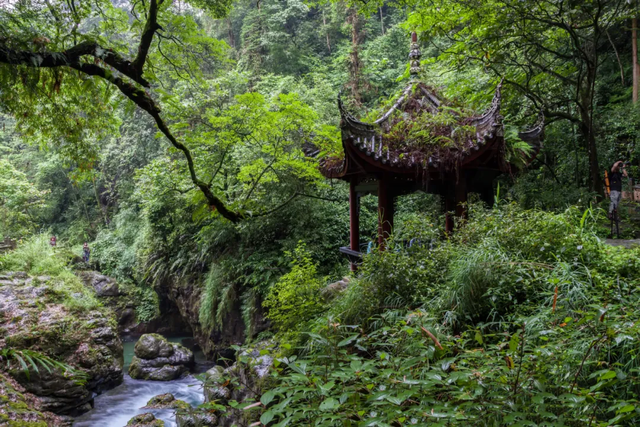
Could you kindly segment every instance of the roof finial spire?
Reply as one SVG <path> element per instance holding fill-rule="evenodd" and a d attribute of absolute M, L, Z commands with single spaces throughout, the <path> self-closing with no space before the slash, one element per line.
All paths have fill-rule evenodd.
<path fill-rule="evenodd" d="M 410 74 L 412 77 L 412 79 L 416 79 L 421 70 L 420 63 L 420 59 L 422 55 L 417 41 L 417 35 L 414 30 L 411 35 L 411 40 L 409 57 L 410 61 Z"/>

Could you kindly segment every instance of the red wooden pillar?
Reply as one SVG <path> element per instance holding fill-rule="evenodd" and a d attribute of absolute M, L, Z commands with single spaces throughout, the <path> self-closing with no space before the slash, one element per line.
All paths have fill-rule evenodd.
<path fill-rule="evenodd" d="M 453 211 L 455 210 L 455 199 L 451 193 L 447 192 L 444 197 L 445 199 L 445 234 L 449 234 L 453 233 L 454 225 Z"/>
<path fill-rule="evenodd" d="M 385 250 L 385 240 L 388 239 L 391 234 L 393 226 L 393 218 L 394 210 L 393 195 L 390 190 L 388 177 L 383 175 L 378 181 L 378 214 L 379 218 L 378 231 L 378 242 L 380 250 Z"/>
<path fill-rule="evenodd" d="M 456 216 L 462 219 L 466 219 L 467 213 L 467 181 L 466 176 L 464 172 L 460 172 L 460 175 L 457 183 L 455 189 L 456 204 L 455 208 Z"/>
<path fill-rule="evenodd" d="M 356 190 L 357 180 L 353 177 L 350 181 L 349 193 L 350 213 L 350 249 L 359 252 L 359 204 Z M 357 267 L 356 263 L 351 263 L 351 270 L 356 271 Z"/>
<path fill-rule="evenodd" d="M 444 196 L 445 200 L 445 232 L 448 234 L 453 233 L 454 229 L 454 215 L 459 218 L 466 219 L 467 211 L 466 205 L 467 199 L 467 181 L 465 173 L 462 171 L 458 177 L 451 177 Z"/>

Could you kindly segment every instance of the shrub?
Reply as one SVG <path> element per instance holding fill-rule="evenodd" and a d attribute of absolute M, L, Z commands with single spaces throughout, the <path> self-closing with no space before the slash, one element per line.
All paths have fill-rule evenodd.
<path fill-rule="evenodd" d="M 596 235 L 599 212 L 571 208 L 561 213 L 523 210 L 514 204 L 494 209 L 474 208 L 466 226 L 448 240 L 441 240 L 430 248 L 405 249 L 398 234 L 387 251 L 366 256 L 358 277 L 325 316 L 317 315 L 315 321 L 300 320 L 313 327 L 304 353 L 278 359 L 272 374 L 277 383 L 262 395 L 264 425 L 406 425 L 633 426 L 640 422 L 640 390 L 638 386 L 640 316 L 635 308 L 640 302 L 640 249 L 625 250 L 604 245 Z M 386 303 L 397 293 L 399 302 L 393 308 Z M 413 272 L 423 261 L 427 272 Z M 330 315 L 341 312 L 343 322 Z M 359 310 L 365 315 L 355 324 Z"/>
<path fill-rule="evenodd" d="M 324 287 L 324 282 L 317 277 L 317 264 L 312 261 L 311 257 L 304 244 L 299 243 L 294 252 L 286 254 L 293 258 L 291 264 L 291 271 L 283 276 L 271 287 L 263 305 L 268 311 L 267 318 L 273 322 L 276 328 L 282 331 L 287 330 L 294 330 L 323 311 L 324 305 L 319 291 Z"/>
<path fill-rule="evenodd" d="M 32 275 L 45 274 L 55 276 L 66 270 L 67 260 L 64 255 L 64 249 L 60 247 L 54 248 L 50 246 L 48 237 L 44 234 L 38 234 L 24 241 L 14 250 L 9 252 L 2 257 L 0 262 L 4 270 L 15 270 L 24 271 Z"/>

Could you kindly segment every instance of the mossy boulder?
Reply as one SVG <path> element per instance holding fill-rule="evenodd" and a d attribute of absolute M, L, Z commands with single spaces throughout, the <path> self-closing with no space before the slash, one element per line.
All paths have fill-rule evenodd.
<path fill-rule="evenodd" d="M 134 351 L 135 355 L 144 359 L 152 359 L 160 357 L 169 357 L 173 355 L 175 351 L 174 346 L 170 343 L 162 336 L 158 334 L 146 334 L 141 336 L 135 346 Z"/>
<path fill-rule="evenodd" d="M 66 424 L 62 419 L 49 412 L 41 411 L 41 402 L 34 396 L 25 392 L 23 388 L 14 380 L 0 371 L 0 426 L 17 427 L 37 427 L 62 426 Z"/>
<path fill-rule="evenodd" d="M 92 287 L 95 291 L 98 297 L 112 297 L 119 296 L 121 292 L 118 284 L 115 279 L 109 277 L 101 274 L 95 271 L 84 271 L 79 274 L 79 276 L 84 283 Z"/>
<path fill-rule="evenodd" d="M 149 400 L 145 406 L 140 409 L 180 409 L 185 410 L 191 408 L 191 407 L 187 402 L 177 399 L 171 393 L 167 393 L 156 396 Z"/>
<path fill-rule="evenodd" d="M 192 352 L 188 349 L 177 343 L 170 343 L 165 338 L 158 334 L 145 334 L 139 339 L 134 348 L 134 354 L 129 370 L 129 375 L 135 379 L 140 379 L 160 381 L 169 381 L 178 378 L 189 370 L 194 364 L 194 357 Z"/>
<path fill-rule="evenodd" d="M 135 416 L 127 422 L 127 427 L 164 427 L 165 425 L 164 421 L 155 418 L 155 416 L 151 413 L 144 413 Z"/>
<path fill-rule="evenodd" d="M 93 300 L 93 290 L 87 289 L 73 276 L 61 276 L 57 277 L 41 276 L 31 277 L 23 273 L 4 273 L 0 286 L 0 347 L 33 350 L 71 366 L 85 374 L 87 381 L 80 383 L 59 370 L 48 372 L 43 369 L 27 373 L 17 365 L 9 372 L 27 391 L 39 397 L 43 410 L 61 414 L 74 416 L 91 409 L 95 395 L 121 384 L 123 377 L 123 360 L 122 343 L 119 337 L 114 313 L 109 309 L 102 307 Z"/>

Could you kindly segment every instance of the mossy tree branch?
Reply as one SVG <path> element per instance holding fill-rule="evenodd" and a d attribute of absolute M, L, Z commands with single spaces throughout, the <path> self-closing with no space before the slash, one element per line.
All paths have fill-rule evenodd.
<path fill-rule="evenodd" d="M 86 75 L 98 77 L 117 87 L 119 91 L 152 117 L 159 129 L 175 148 L 182 152 L 187 163 L 191 180 L 202 193 L 211 207 L 216 209 L 223 217 L 235 223 L 246 217 L 241 213 L 230 210 L 223 201 L 212 192 L 211 185 L 200 179 L 197 174 L 193 157 L 188 147 L 181 142 L 175 137 L 162 117 L 160 108 L 149 94 L 134 84 L 147 88 L 151 85 L 143 76 L 143 70 L 154 35 L 161 28 L 157 21 L 159 7 L 163 1 L 151 0 L 147 19 L 138 48 L 138 54 L 134 60 L 130 61 L 122 57 L 111 49 L 107 49 L 94 42 L 86 41 L 60 52 L 35 52 L 13 49 L 8 46 L 5 41 L 0 42 L 0 62 L 12 66 L 24 66 L 34 68 L 48 68 L 65 67 L 77 70 Z M 118 71 L 122 76 L 117 75 L 107 68 L 100 66 L 98 60 L 93 63 L 82 62 L 83 56 L 91 56 Z"/>

